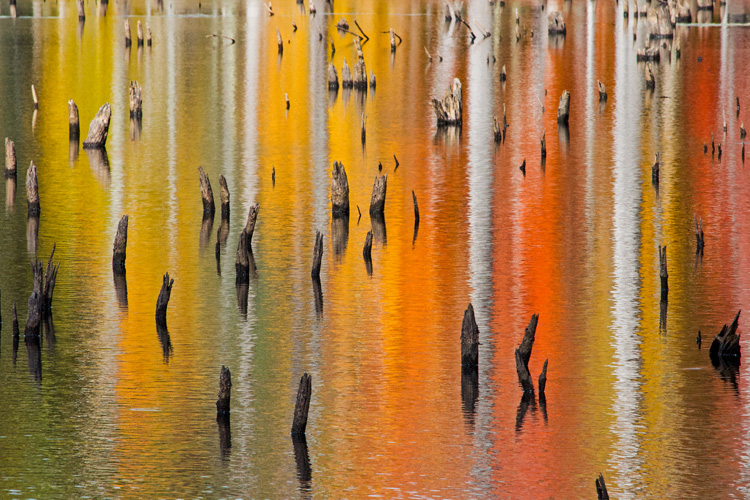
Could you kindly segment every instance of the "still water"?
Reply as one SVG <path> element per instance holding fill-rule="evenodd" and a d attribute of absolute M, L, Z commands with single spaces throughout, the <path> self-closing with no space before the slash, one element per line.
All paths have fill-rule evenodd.
<path fill-rule="evenodd" d="M 293 1 L 273 2 L 274 17 L 260 1 L 113 1 L 106 7 L 89 1 L 81 25 L 73 1 L 19 1 L 17 20 L 0 7 L 0 137 L 15 140 L 19 167 L 17 191 L 8 180 L 0 193 L 0 498 L 311 498 L 592 498 L 596 474 L 603 472 L 612 498 L 743 498 L 750 493 L 750 393 L 745 386 L 746 367 L 724 375 L 710 364 L 706 345 L 750 300 L 750 176 L 740 156 L 739 125 L 750 122 L 750 29 L 742 23 L 750 5 L 735 2 L 695 17 L 700 24 L 678 25 L 681 55 L 663 47 L 653 92 L 647 90 L 636 51 L 648 37 L 647 19 L 622 18 L 622 1 L 534 2 L 468 2 L 464 18 L 493 32 L 471 44 L 464 25 L 445 22 L 443 2 L 336 1 L 333 10 L 320 0 L 315 17 Z M 53 329 L 44 333 L 41 353 L 12 345 L 11 312 L 15 301 L 22 331 L 32 282 L 30 260 L 48 258 L 54 244 L 60 265 L 53 305 Z M 355 65 L 353 38 L 334 27 L 342 16 L 368 33 L 363 58 L 378 80 L 375 91 L 327 91 L 327 63 Z M 546 405 L 522 405 L 513 353 L 533 312 L 541 314 L 530 366 L 534 379 L 549 358 Z M 110 102 L 114 111 L 105 156 L 68 145 L 67 99 L 78 104 L 83 136 L 100 105 Z M 232 196 L 228 236 L 215 252 L 220 216 L 204 227 L 198 177 L 202 164 L 219 195 L 218 175 L 225 175 Z M 459 338 L 463 312 L 473 303 L 481 340 L 478 384 L 462 388 Z M 256 270 L 247 291 L 234 287 L 235 248 L 248 210 L 256 201 L 261 207 L 253 243 Z M 371 276 L 360 253 L 371 224 L 367 208 L 379 162 L 389 178 L 384 227 L 376 227 Z M 464 127 L 438 131 L 429 98 L 442 97 L 455 76 L 464 84 Z M 294 448 L 289 432 L 299 376 L 312 374 L 313 395 L 305 450 Z M 334 160 L 347 168 L 352 214 L 347 223 L 334 225 L 330 213 L 330 179 Z M 233 371 L 231 437 L 219 435 L 214 406 L 222 364 Z M 110 251 L 121 215 L 130 215 L 126 282 L 113 279 Z M 38 166 L 41 215 L 36 231 L 27 221 L 24 179 L 30 160 Z M 175 278 L 168 314 L 168 335 L 157 333 L 153 313 L 163 273 Z M 309 276 L 316 229 L 325 234 L 320 298 Z M 669 247 L 669 303 L 661 313 L 658 245 Z M 142 126 L 128 118 L 128 84 L 133 79 L 143 87 Z M 557 129 L 557 100 L 565 88 L 572 93 L 569 129 Z M 547 36 L 546 15 L 561 9 L 569 29 L 565 38 Z M 703 258 L 695 255 L 693 215 L 702 216 L 707 242 Z M 493 114 L 502 121 L 503 105 L 510 125 L 504 145 L 493 142 Z M 153 47 L 135 46 L 136 20 L 150 22 Z M 662 152 L 660 188 L 651 184 L 651 167 L 656 151 Z M 422 221 L 414 231 L 411 190 L 418 196 Z M 133 48 L 123 47 L 125 16 L 133 27 Z M 394 54 L 390 52 L 389 27 L 404 39 Z M 599 104 L 596 81 L 605 83 L 610 99 Z M 359 139 L 362 113 L 368 115 L 366 144 Z M 547 162 L 541 163 L 539 141 L 546 131 Z M 276 49 L 276 28 L 285 40 L 283 56 Z M 711 133 L 724 154 L 710 155 Z M 39 111 L 34 113 L 30 84 L 39 95 Z M 705 339 L 702 351 L 694 343 L 699 328 Z M 516 43 L 515 9 L 522 38 Z"/>

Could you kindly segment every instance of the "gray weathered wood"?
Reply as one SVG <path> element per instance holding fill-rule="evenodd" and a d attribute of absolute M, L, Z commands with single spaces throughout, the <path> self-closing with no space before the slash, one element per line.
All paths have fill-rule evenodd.
<path fill-rule="evenodd" d="M 40 201 L 38 191 L 37 169 L 32 160 L 26 176 L 26 191 L 28 203 L 28 217 L 38 217 L 40 213 Z"/>
<path fill-rule="evenodd" d="M 128 225 L 129 219 L 128 215 L 123 215 L 119 222 L 113 246 L 113 253 L 112 266 L 115 273 L 123 273 L 125 269 L 127 238 Z"/>
<path fill-rule="evenodd" d="M 461 331 L 461 363 L 464 368 L 478 365 L 479 331 L 475 318 L 474 311 L 472 304 L 470 302 L 464 314 Z"/>
<path fill-rule="evenodd" d="M 157 300 L 155 317 L 157 325 L 166 328 L 167 322 L 167 309 L 171 294 L 171 290 L 174 283 L 174 279 L 170 280 L 168 272 L 163 276 L 163 283 Z"/>
<path fill-rule="evenodd" d="M 462 88 L 460 80 L 454 77 L 453 86 L 442 100 L 432 99 L 433 106 L 437 119 L 438 125 L 460 125 L 462 122 Z"/>
<path fill-rule="evenodd" d="M 220 185 L 220 189 L 221 211 L 222 220 L 229 218 L 230 212 L 230 195 L 225 177 L 221 174 L 219 179 Z"/>
<path fill-rule="evenodd" d="M 224 366 L 222 366 L 220 374 L 218 398 L 216 403 L 217 413 L 217 420 L 228 420 L 230 413 L 231 387 L 232 386 L 230 370 Z"/>
<path fill-rule="evenodd" d="M 17 161 L 14 141 L 13 141 L 6 137 L 5 140 L 5 178 L 16 177 L 17 173 Z"/>
<path fill-rule="evenodd" d="M 137 45 L 141 48 L 144 44 L 144 34 L 142 25 L 141 20 L 137 20 Z"/>
<path fill-rule="evenodd" d="M 566 26 L 564 21 L 562 12 L 559 11 L 549 12 L 548 19 L 548 35 L 562 35 L 566 34 Z"/>
<path fill-rule="evenodd" d="M 314 279 L 319 279 L 320 273 L 320 269 L 322 264 L 323 246 L 323 235 L 318 231 L 316 231 L 316 235 L 313 256 L 313 262 L 311 272 L 311 277 Z"/>
<path fill-rule="evenodd" d="M 150 26 L 148 22 L 146 22 L 146 43 L 148 47 L 152 46 L 152 34 Z"/>
<path fill-rule="evenodd" d="M 564 90 L 560 98 L 558 107 L 557 120 L 558 124 L 569 124 L 570 93 L 566 90 Z"/>
<path fill-rule="evenodd" d="M 79 20 L 85 20 L 84 0 L 77 0 L 77 4 L 78 16 Z"/>
<path fill-rule="evenodd" d="M 349 215 L 350 211 L 349 200 L 349 189 L 348 178 L 343 163 L 335 161 L 333 165 L 331 192 L 332 211 L 334 217 Z"/>
<path fill-rule="evenodd" d="M 311 385 L 311 376 L 304 372 L 300 380 L 295 406 L 294 413 L 293 422 L 291 430 L 292 435 L 305 435 L 312 390 Z"/>
<path fill-rule="evenodd" d="M 387 182 L 387 174 L 380 176 L 376 175 L 373 187 L 369 212 L 372 217 L 378 217 L 382 218 L 384 215 L 384 209 L 386 200 Z"/>
<path fill-rule="evenodd" d="M 353 81 L 351 71 L 347 63 L 346 58 L 344 58 L 342 66 L 342 73 L 341 84 L 344 89 L 353 87 Z"/>
<path fill-rule="evenodd" d="M 75 141 L 77 146 L 77 142 L 79 139 L 80 135 L 79 114 L 77 106 L 73 100 L 68 100 L 69 120 L 69 141 Z"/>
<path fill-rule="evenodd" d="M 129 88 L 130 116 L 136 118 L 142 117 L 142 90 L 140 86 L 137 81 L 131 81 Z M 139 28 L 140 26 L 140 20 L 139 22 Z"/>
<path fill-rule="evenodd" d="M 204 216 L 214 217 L 215 209 L 213 193 L 209 179 L 202 166 L 199 166 L 199 177 L 201 193 L 203 205 L 203 210 Z"/>
<path fill-rule="evenodd" d="M 101 106 L 95 117 L 91 122 L 87 138 L 83 143 L 83 148 L 101 148 L 105 147 L 110 123 L 111 113 L 111 108 L 109 103 L 106 103 Z"/>

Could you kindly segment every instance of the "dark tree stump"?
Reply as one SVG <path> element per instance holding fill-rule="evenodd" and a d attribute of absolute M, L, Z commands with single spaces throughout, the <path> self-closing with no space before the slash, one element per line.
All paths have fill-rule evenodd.
<path fill-rule="evenodd" d="M 543 131 L 543 135 L 540 142 L 541 144 L 541 159 L 545 159 L 547 154 L 546 145 L 546 131 L 547 130 Z"/>
<path fill-rule="evenodd" d="M 528 364 L 524 360 L 520 347 L 515 350 L 516 369 L 519 381 L 525 393 L 531 394 L 534 392 L 533 383 L 528 368 Z"/>
<path fill-rule="evenodd" d="M 202 166 L 199 166 L 199 177 L 201 193 L 203 204 L 203 210 L 204 216 L 208 216 L 212 218 L 215 212 L 214 198 L 209 179 Z"/>
<path fill-rule="evenodd" d="M 562 12 L 558 11 L 553 11 L 548 16 L 548 35 L 566 35 L 566 26 L 563 17 Z"/>
<path fill-rule="evenodd" d="M 725 324 L 719 334 L 715 336 L 709 351 L 710 357 L 715 364 L 720 360 L 728 358 L 738 360 L 741 356 L 740 335 L 736 333 L 738 328 L 738 323 L 741 311 L 741 309 L 736 315 L 732 323 L 728 326 Z"/>
<path fill-rule="evenodd" d="M 252 252 L 252 248 L 251 245 L 255 227 L 259 211 L 259 204 L 257 203 L 251 207 L 249 211 L 248 216 L 244 230 L 245 234 L 247 240 L 246 245 L 249 252 Z"/>
<path fill-rule="evenodd" d="M 414 211 L 415 225 L 418 225 L 420 220 L 418 202 L 417 203 L 417 198 L 414 192 L 414 190 L 412 190 L 413 202 L 414 207 Z"/>
<path fill-rule="evenodd" d="M 535 334 L 538 322 L 539 314 L 533 314 L 530 321 L 529 325 L 526 327 L 524 336 L 518 349 L 520 352 L 524 365 L 528 365 L 532 351 L 533 346 L 535 339 Z"/>
<path fill-rule="evenodd" d="M 548 360 L 545 360 L 542 371 L 539 376 L 538 383 L 539 396 L 540 398 L 544 397 L 546 385 L 547 377 L 547 372 Z"/>
<path fill-rule="evenodd" d="M 166 328 L 167 324 L 167 318 L 166 313 L 171 294 L 171 290 L 175 279 L 170 280 L 168 272 L 163 276 L 163 283 L 157 300 L 155 317 L 157 325 Z"/>
<path fill-rule="evenodd" d="M 702 252 L 705 244 L 703 228 L 702 227 L 702 220 L 698 219 L 697 214 L 694 214 L 695 225 L 696 245 L 696 252 Z"/>
<path fill-rule="evenodd" d="M 75 141 L 77 145 L 80 135 L 79 114 L 77 106 L 73 100 L 68 100 L 69 120 L 69 139 L 71 142 Z"/>
<path fill-rule="evenodd" d="M 372 231 L 368 231 L 365 242 L 363 250 L 363 256 L 365 260 L 370 260 L 371 258 L 371 253 L 373 237 Z"/>
<path fill-rule="evenodd" d="M 349 201 L 349 187 L 347 175 L 343 164 L 337 161 L 333 165 L 331 192 L 331 196 L 333 217 L 339 217 L 344 215 L 348 216 L 350 212 Z"/>
<path fill-rule="evenodd" d="M 323 235 L 318 231 L 316 231 L 316 235 L 313 256 L 313 262 L 311 272 L 311 277 L 314 279 L 319 279 L 320 273 L 320 269 L 322 264 L 323 246 Z"/>
<path fill-rule="evenodd" d="M 244 228 L 240 235 L 237 248 L 235 268 L 236 272 L 236 285 L 240 285 L 249 283 L 249 257 L 251 250 L 247 243 L 249 239 Z"/>
<path fill-rule="evenodd" d="M 15 149 L 15 145 L 13 141 L 6 137 L 5 140 L 5 178 L 16 177 L 17 173 L 17 162 Z"/>
<path fill-rule="evenodd" d="M 222 220 L 228 219 L 230 214 L 230 195 L 225 177 L 221 174 L 219 179 L 220 185 L 220 189 L 221 211 Z"/>
<path fill-rule="evenodd" d="M 462 87 L 459 78 L 454 78 L 453 86 L 442 100 L 432 99 L 433 106 L 437 119 L 438 126 L 449 125 L 462 125 Z"/>
<path fill-rule="evenodd" d="M 277 37 L 277 41 L 278 51 L 279 54 L 283 54 L 283 41 L 282 37 L 278 28 L 277 29 L 277 34 L 276 32 Z"/>
<path fill-rule="evenodd" d="M 669 289 L 668 284 L 667 257 L 667 247 L 666 246 L 662 247 L 659 247 L 660 271 L 661 289 L 661 301 L 665 303 L 668 299 L 668 293 Z"/>
<path fill-rule="evenodd" d="M 222 365 L 220 376 L 218 398 L 216 403 L 217 411 L 217 420 L 228 420 L 230 415 L 230 403 L 232 382 L 231 381 L 231 373 L 229 369 Z"/>
<path fill-rule="evenodd" d="M 473 305 L 470 303 L 465 312 L 461 330 L 461 366 L 467 368 L 478 365 L 479 330 L 475 320 Z"/>
<path fill-rule="evenodd" d="M 344 89 L 353 87 L 353 81 L 351 71 L 347 63 L 346 58 L 344 58 L 342 66 L 342 86 Z"/>
<path fill-rule="evenodd" d="M 371 217 L 384 217 L 384 209 L 386 200 L 387 180 L 387 173 L 382 176 L 378 176 L 376 175 L 373 187 L 369 212 Z"/>
<path fill-rule="evenodd" d="M 77 4 L 78 18 L 81 21 L 85 20 L 84 0 L 77 0 Z"/>
<path fill-rule="evenodd" d="M 142 118 L 142 90 L 140 86 L 137 81 L 131 81 L 129 88 L 130 116 L 132 118 Z M 138 21 L 139 32 L 141 28 L 140 21 Z M 142 40 L 139 40 L 139 45 L 142 45 Z"/>
<path fill-rule="evenodd" d="M 558 107 L 557 120 L 558 124 L 563 124 L 567 125 L 569 122 L 570 95 L 570 93 L 566 90 L 564 90 L 560 98 Z"/>
<path fill-rule="evenodd" d="M 332 62 L 329 65 L 327 74 L 328 88 L 330 90 L 338 90 L 339 86 L 337 71 L 335 67 Z"/>
<path fill-rule="evenodd" d="M 28 203 L 28 217 L 38 217 L 40 213 L 40 202 L 38 192 L 37 169 L 32 160 L 26 176 L 26 191 Z"/>
<path fill-rule="evenodd" d="M 109 103 L 106 103 L 101 106 L 94 119 L 92 120 L 87 137 L 83 144 L 84 149 L 95 148 L 104 148 L 106 143 L 111 115 L 111 108 Z"/>
<path fill-rule="evenodd" d="M 312 389 L 311 388 L 311 376 L 304 372 L 300 380 L 296 401 L 294 412 L 293 424 L 291 430 L 291 435 L 305 435 Z"/>
<path fill-rule="evenodd" d="M 138 47 L 142 47 L 144 44 L 144 35 L 141 20 L 137 20 L 137 43 Z"/>
<path fill-rule="evenodd" d="M 42 295 L 39 289 L 41 285 L 37 283 L 41 278 L 37 279 L 42 273 L 42 264 L 38 262 L 32 263 L 32 269 L 34 276 L 34 289 L 28 300 L 28 312 L 25 330 L 25 338 L 36 337 L 40 337 L 42 317 Z"/>
<path fill-rule="evenodd" d="M 119 222 L 113 246 L 113 256 L 112 265 L 113 269 L 116 274 L 121 274 L 125 272 L 126 249 L 127 245 L 128 215 L 123 215 Z"/>
<path fill-rule="evenodd" d="M 609 500 L 609 496 L 602 473 L 600 473 L 598 478 L 596 479 L 595 484 L 597 492 L 598 500 Z"/>

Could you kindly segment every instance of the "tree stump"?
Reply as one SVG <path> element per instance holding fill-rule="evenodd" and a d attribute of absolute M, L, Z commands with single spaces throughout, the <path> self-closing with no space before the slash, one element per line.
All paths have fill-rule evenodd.
<path fill-rule="evenodd" d="M 598 91 L 599 95 L 599 100 L 602 101 L 606 101 L 608 96 L 604 85 L 602 82 L 597 80 Z"/>
<path fill-rule="evenodd" d="M 32 160 L 26 176 L 26 191 L 28 203 L 28 217 L 38 217 L 40 213 L 40 202 L 38 192 L 37 169 Z"/>
<path fill-rule="evenodd" d="M 662 247 L 659 247 L 660 273 L 661 287 L 661 301 L 665 303 L 668 299 L 668 282 L 667 259 L 667 247 L 666 246 Z"/>
<path fill-rule="evenodd" d="M 353 88 L 361 90 L 366 90 L 368 86 L 368 81 L 366 67 L 364 59 L 361 57 L 359 57 L 354 67 L 353 78 Z"/>
<path fill-rule="evenodd" d="M 249 239 L 247 235 L 247 230 L 243 229 L 240 235 L 237 248 L 235 268 L 236 274 L 236 285 L 241 285 L 249 283 L 250 264 L 249 257 L 252 251 L 248 244 Z"/>
<path fill-rule="evenodd" d="M 117 274 L 121 274 L 125 272 L 126 249 L 127 243 L 127 237 L 128 223 L 129 219 L 128 215 L 123 215 L 119 222 L 113 246 L 113 256 L 112 263 L 113 271 Z"/>
<path fill-rule="evenodd" d="M 131 81 L 129 88 L 130 114 L 130 118 L 142 118 L 142 92 L 140 87 L 137 81 Z M 140 20 L 138 25 L 140 29 Z"/>
<path fill-rule="evenodd" d="M 306 428 L 311 397 L 311 376 L 304 372 L 300 380 L 296 401 L 294 412 L 293 422 L 291 430 L 291 435 L 304 435 Z"/>
<path fill-rule="evenodd" d="M 721 360 L 727 358 L 737 360 L 741 357 L 740 335 L 736 333 L 738 328 L 738 323 L 741 311 L 739 310 L 730 326 L 724 325 L 720 333 L 716 335 L 711 345 L 709 353 L 712 360 L 716 363 Z"/>
<path fill-rule="evenodd" d="M 562 12 L 559 11 L 549 12 L 548 19 L 548 35 L 566 35 L 566 26 L 564 21 Z"/>
<path fill-rule="evenodd" d="M 17 173 L 17 162 L 15 149 L 15 145 L 13 141 L 6 137 L 5 140 L 5 178 L 16 177 Z"/>
<path fill-rule="evenodd" d="M 216 403 L 217 413 L 217 422 L 222 420 L 227 421 L 230 415 L 230 409 L 231 389 L 232 385 L 231 378 L 231 373 L 229 369 L 222 365 L 220 376 L 218 398 Z"/>
<path fill-rule="evenodd" d="M 78 142 L 80 136 L 79 115 L 77 106 L 72 99 L 68 101 L 69 115 L 69 141 L 73 141 Z"/>
<path fill-rule="evenodd" d="M 20 336 L 19 323 L 18 323 L 16 303 L 13 301 L 12 312 L 12 329 L 14 341 L 17 343 L 17 341 Z"/>
<path fill-rule="evenodd" d="M 557 116 L 557 120 L 558 124 L 563 124 L 567 125 L 569 122 L 570 95 L 570 93 L 566 90 L 564 90 L 560 97 Z"/>
<path fill-rule="evenodd" d="M 320 269 L 322 264 L 323 244 L 323 235 L 318 231 L 316 231 L 316 235 L 313 256 L 313 262 L 311 272 L 311 277 L 314 279 L 319 279 L 320 273 Z"/>
<path fill-rule="evenodd" d="M 415 196 L 414 190 L 412 190 L 413 202 L 414 207 L 414 211 L 415 225 L 418 225 L 419 223 L 420 218 L 419 213 L 419 209 L 416 194 Z"/>
<path fill-rule="evenodd" d="M 540 398 L 544 396 L 545 392 L 547 378 L 546 373 L 547 373 L 548 359 L 544 363 L 542 371 L 540 374 L 538 381 L 539 396 Z"/>
<path fill-rule="evenodd" d="M 494 141 L 498 144 L 502 142 L 503 133 L 503 129 L 500 126 L 496 115 L 493 115 L 493 131 Z"/>
<path fill-rule="evenodd" d="M 653 184 L 658 186 L 659 182 L 660 167 L 659 156 L 659 152 L 655 153 L 655 162 L 652 166 L 652 182 Z"/>
<path fill-rule="evenodd" d="M 595 480 L 595 484 L 597 492 L 598 500 L 609 500 L 609 497 L 605 482 L 602 473 L 600 473 L 598 478 Z"/>
<path fill-rule="evenodd" d="M 655 78 L 653 73 L 651 67 L 650 63 L 646 65 L 645 72 L 646 88 L 649 89 L 655 89 Z"/>
<path fill-rule="evenodd" d="M 519 381 L 523 389 L 524 393 L 529 394 L 533 394 L 534 391 L 533 384 L 528 368 L 527 362 L 524 362 L 522 353 L 519 347 L 515 351 L 516 368 Z"/>
<path fill-rule="evenodd" d="M 349 187 L 347 175 L 343 163 L 335 161 L 333 165 L 331 192 L 331 197 L 333 217 L 348 216 L 350 211 L 349 202 Z"/>
<path fill-rule="evenodd" d="M 528 364 L 532 351 L 533 346 L 535 339 L 535 334 L 538 323 L 539 314 L 533 314 L 529 323 L 525 330 L 524 336 L 518 349 L 521 355 L 521 358 L 526 366 Z"/>
<path fill-rule="evenodd" d="M 202 166 L 199 166 L 199 177 L 201 193 L 203 205 L 203 211 L 204 217 L 208 217 L 213 218 L 215 211 L 214 199 L 212 190 L 209 179 Z"/>
<path fill-rule="evenodd" d="M 137 20 L 137 46 L 141 48 L 144 44 L 144 35 L 141 20 Z"/>
<path fill-rule="evenodd" d="M 507 76 L 506 67 L 507 66 L 503 65 L 501 70 L 500 77 L 500 82 L 504 82 L 507 80 Z"/>
<path fill-rule="evenodd" d="M 328 90 L 338 90 L 339 86 L 337 71 L 335 67 L 331 61 L 328 67 L 328 74 L 327 78 L 328 82 Z"/>
<path fill-rule="evenodd" d="M 283 55 L 283 49 L 284 45 L 283 44 L 283 40 L 279 30 L 277 27 L 277 33 L 276 31 L 277 39 L 278 53 Z"/>
<path fill-rule="evenodd" d="M 353 87 L 353 83 L 352 76 L 350 69 L 347 63 L 346 58 L 344 58 L 342 68 L 342 86 L 344 89 Z"/>
<path fill-rule="evenodd" d="M 155 317 L 157 325 L 166 328 L 167 324 L 166 320 L 167 318 L 166 313 L 171 294 L 171 290 L 175 279 L 170 280 L 168 272 L 163 276 L 163 283 L 157 300 Z"/>
<path fill-rule="evenodd" d="M 221 211 L 222 220 L 228 219 L 230 214 L 230 195 L 225 177 L 221 174 L 219 179 L 220 185 L 220 189 Z"/>
<path fill-rule="evenodd" d="M 247 242 L 246 243 L 247 248 L 250 253 L 252 253 L 251 245 L 255 227 L 259 211 L 259 204 L 255 203 L 249 210 L 248 216 L 244 230 Z"/>
<path fill-rule="evenodd" d="M 129 21 L 128 19 L 125 19 L 124 23 L 125 35 L 125 44 L 126 48 L 128 48 L 132 45 L 131 38 L 131 31 Z"/>
<path fill-rule="evenodd" d="M 78 19 L 81 21 L 85 20 L 84 0 L 77 0 Z"/>
<path fill-rule="evenodd" d="M 376 175 L 373 187 L 369 212 L 371 217 L 384 218 L 384 210 L 386 198 L 387 182 L 387 173 L 382 176 L 378 176 Z"/>
<path fill-rule="evenodd" d="M 445 125 L 460 125 L 462 122 L 462 87 L 459 78 L 454 78 L 453 86 L 442 100 L 432 99 L 433 107 L 437 118 L 438 126 Z"/>
<path fill-rule="evenodd" d="M 545 160 L 547 152 L 546 147 L 546 131 L 547 130 L 543 131 L 543 135 L 540 142 L 541 144 L 541 158 Z"/>
<path fill-rule="evenodd" d="M 104 148 L 106 143 L 111 115 L 111 108 L 109 103 L 106 103 L 101 106 L 95 117 L 91 122 L 87 138 L 83 144 L 83 148 Z"/>
<path fill-rule="evenodd" d="M 696 243 L 696 252 L 702 252 L 705 244 L 704 238 L 704 234 L 702 226 L 702 220 L 698 219 L 697 214 L 694 214 L 695 227 Z"/>
<path fill-rule="evenodd" d="M 461 331 L 461 363 L 464 369 L 477 366 L 478 362 L 479 330 L 475 320 L 473 305 L 470 303 L 464 315 Z"/>

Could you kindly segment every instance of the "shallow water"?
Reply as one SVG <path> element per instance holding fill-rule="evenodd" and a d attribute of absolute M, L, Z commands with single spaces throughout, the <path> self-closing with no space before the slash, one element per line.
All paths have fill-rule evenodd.
<path fill-rule="evenodd" d="M 750 486 L 750 415 L 744 365 L 729 376 L 711 366 L 706 345 L 750 298 L 750 176 L 740 156 L 739 128 L 750 108 L 750 30 L 735 18 L 750 11 L 742 2 L 696 16 L 701 25 L 678 25 L 681 58 L 672 47 L 662 48 L 655 92 L 648 91 L 635 53 L 648 35 L 646 20 L 623 19 L 621 5 L 600 1 L 539 4 L 471 2 L 465 18 L 492 30 L 493 37 L 470 44 L 465 26 L 444 22 L 442 2 L 336 2 L 333 14 L 319 0 L 314 18 L 293 2 L 274 2 L 272 18 L 261 2 L 145 2 L 110 2 L 105 15 L 91 2 L 82 27 L 73 2 L 18 2 L 19 19 L 0 16 L 0 136 L 15 140 L 19 170 L 16 190 L 0 189 L 0 404 L 0 498 L 132 497 L 359 498 L 581 498 L 595 495 L 594 479 L 601 470 L 613 498 L 744 498 Z M 24 344 L 13 350 L 10 309 L 15 301 L 22 331 L 32 282 L 29 261 L 48 258 L 54 244 L 60 265 L 53 305 L 53 331 L 45 331 L 40 353 Z M 334 28 L 341 16 L 357 21 L 371 38 L 363 47 L 365 62 L 377 78 L 377 90 L 327 92 L 326 66 L 356 59 L 352 37 Z M 541 314 L 530 364 L 533 379 L 549 358 L 546 403 L 523 404 L 513 353 L 533 312 Z M 99 106 L 108 101 L 114 110 L 105 156 L 68 145 L 67 99 L 78 104 L 83 136 Z M 197 166 L 209 173 L 218 205 L 218 176 L 224 174 L 232 194 L 228 239 L 214 253 L 221 216 L 203 229 Z M 234 252 L 249 207 L 257 201 L 261 208 L 253 243 L 256 271 L 246 292 L 234 286 Z M 376 226 L 371 277 L 360 253 L 370 224 L 367 208 L 379 161 L 389 178 L 384 227 Z M 480 364 L 476 386 L 461 377 L 459 336 L 464 311 L 472 302 L 480 331 Z M 463 128 L 438 131 L 429 98 L 442 97 L 455 76 L 464 84 Z M 293 446 L 289 433 L 299 376 L 312 374 L 313 394 L 305 449 Z M 334 160 L 347 167 L 352 211 L 347 225 L 330 219 L 330 178 Z M 231 448 L 214 419 L 220 366 L 232 370 Z M 121 215 L 130 215 L 126 283 L 114 281 L 110 250 Z M 38 166 L 41 212 L 36 235 L 26 215 L 25 174 L 31 160 Z M 153 313 L 164 271 L 175 279 L 168 315 L 168 335 L 157 333 Z M 319 303 L 309 274 L 316 229 L 325 236 Z M 133 79 L 144 88 L 141 127 L 128 119 L 128 84 Z M 659 244 L 669 249 L 669 303 L 660 314 Z M 561 9 L 569 29 L 565 38 L 547 36 L 546 14 Z M 569 129 L 556 125 L 557 100 L 565 88 L 572 93 Z M 492 116 L 502 117 L 504 104 L 510 126 L 504 145 L 493 142 Z M 135 22 L 150 22 L 155 44 L 136 48 Z M 694 213 L 703 219 L 707 243 L 702 258 L 695 255 Z M 656 151 L 663 153 L 659 189 L 651 184 L 651 167 Z M 392 55 L 386 30 L 391 26 L 405 39 Z M 124 49 L 124 16 L 130 16 L 134 47 Z M 412 189 L 418 196 L 421 220 L 416 232 L 413 225 Z M 721 159 L 710 153 L 711 133 L 724 149 Z M 607 104 L 598 103 L 597 79 L 607 86 Z M 362 113 L 368 115 L 366 144 L 359 139 Z M 547 161 L 541 162 L 539 140 L 546 131 Z M 282 57 L 277 54 L 276 28 L 286 41 Z M 520 14 L 521 41 L 515 42 L 515 8 Z M 39 94 L 40 109 L 34 114 L 30 84 Z M 703 331 L 704 349 L 695 348 L 697 330 Z M 504 64 L 509 80 L 498 82 Z"/>

